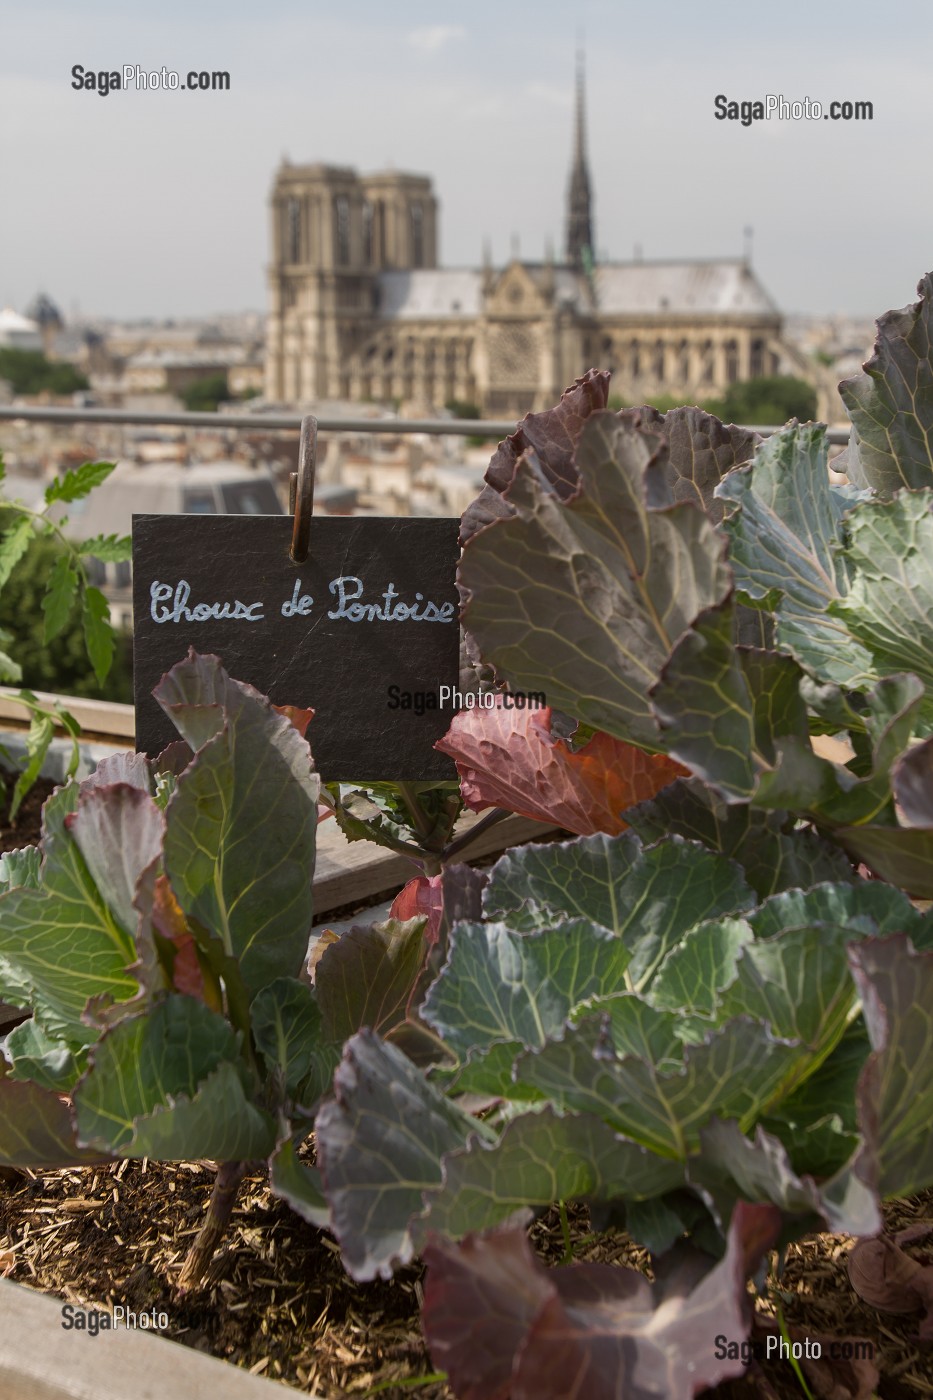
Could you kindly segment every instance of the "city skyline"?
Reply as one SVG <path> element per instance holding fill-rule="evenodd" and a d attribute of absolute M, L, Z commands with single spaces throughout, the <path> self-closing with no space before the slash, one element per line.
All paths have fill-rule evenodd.
<path fill-rule="evenodd" d="M 753 266 L 782 312 L 868 316 L 911 301 L 933 246 L 933 193 L 914 167 L 933 108 L 921 57 L 933 26 L 927 7 L 905 0 L 886 16 L 882 30 L 864 0 L 808 8 L 798 0 L 767 16 L 727 0 L 712 0 L 699 14 L 669 3 L 647 12 L 591 0 L 570 16 L 552 0 L 539 4 L 533 21 L 482 0 L 470 7 L 403 3 L 388 18 L 375 4 L 358 0 L 335 13 L 286 1 L 258 15 L 241 0 L 191 11 L 171 0 L 157 16 L 94 0 L 79 13 L 49 4 L 6 14 L 0 74 L 0 162 L 7 215 L 0 241 L 0 301 L 22 310 L 42 289 L 70 316 L 179 317 L 266 307 L 269 190 L 283 153 L 297 164 L 321 161 L 372 171 L 389 167 L 431 175 L 440 200 L 440 265 L 478 266 L 487 239 L 497 266 L 513 254 L 541 260 L 549 244 L 562 257 L 573 142 L 574 66 L 578 24 L 584 26 L 588 147 L 597 257 L 628 259 L 638 245 L 645 260 L 739 256 L 746 225 L 754 228 Z M 89 72 L 121 70 L 125 62 L 147 69 L 229 71 L 230 91 L 76 91 L 70 71 L 78 63 Z M 763 101 L 770 92 L 792 101 L 870 101 L 873 121 L 717 121 L 713 100 Z"/>

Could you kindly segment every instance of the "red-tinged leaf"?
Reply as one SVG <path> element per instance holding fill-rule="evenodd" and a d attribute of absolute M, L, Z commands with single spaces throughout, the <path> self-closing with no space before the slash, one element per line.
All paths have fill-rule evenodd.
<path fill-rule="evenodd" d="M 403 922 L 410 919 L 423 916 L 427 918 L 424 934 L 427 947 L 433 946 L 438 940 L 444 906 L 444 901 L 441 874 L 431 877 L 416 877 L 407 883 L 394 899 L 388 917 Z"/>
<path fill-rule="evenodd" d="M 21 1082 L 8 1079 L 4 1064 L 0 1069 L 0 1165 L 37 1168 L 57 1168 L 101 1161 L 105 1154 L 99 1151 L 78 1147 L 68 1102 L 59 1095 L 33 1082 Z"/>
<path fill-rule="evenodd" d="M 314 978 L 326 1039 L 341 1044 L 365 1025 L 386 1037 L 404 1021 L 412 991 L 418 982 L 426 953 L 422 919 L 417 918 L 402 922 L 390 916 L 386 921 L 366 926 L 355 926 L 325 947 L 315 969 Z"/>
<path fill-rule="evenodd" d="M 933 827 L 933 739 L 928 739 L 906 751 L 892 769 L 892 786 L 904 824 L 911 827 L 928 828 Z"/>
<path fill-rule="evenodd" d="M 290 721 L 301 736 L 306 738 L 306 731 L 309 723 L 314 716 L 314 710 L 309 708 L 302 708 L 291 705 L 273 705 L 272 708 L 278 713 L 285 716 Z"/>
<path fill-rule="evenodd" d="M 142 872 L 159 857 L 164 833 L 164 819 L 148 792 L 130 783 L 119 781 L 108 785 L 90 784 L 82 789 L 74 812 L 65 818 L 65 823 L 83 857 L 97 890 L 125 933 L 131 937 L 135 933 L 139 916 L 134 904 L 135 891 Z"/>
<path fill-rule="evenodd" d="M 933 1265 L 920 1262 L 907 1253 L 903 1246 L 926 1241 L 933 1230 L 933 1221 L 921 1221 L 901 1231 L 893 1239 L 885 1234 L 858 1240 L 850 1254 L 848 1268 L 850 1282 L 857 1293 L 873 1307 L 894 1314 L 924 1312 L 917 1331 L 920 1341 L 933 1343 Z"/>
<path fill-rule="evenodd" d="M 551 737 L 551 709 L 506 708 L 505 697 L 499 697 L 495 707 L 464 710 L 455 717 L 447 735 L 434 746 L 456 760 L 464 803 L 475 812 L 494 805 L 532 818 L 555 823 L 579 835 L 617 834 L 626 828 L 621 814 L 631 806 L 652 797 L 687 771 L 665 755 L 652 755 L 603 733 L 596 733 L 579 751 L 573 752 L 564 740 Z"/>
<path fill-rule="evenodd" d="M 708 1259 L 694 1250 L 674 1251 L 655 1285 L 635 1270 L 589 1264 L 544 1270 L 531 1251 L 524 1231 L 510 1230 L 484 1237 L 471 1236 L 457 1244 L 433 1237 L 423 1255 L 428 1266 L 423 1323 L 434 1364 L 445 1369 L 458 1400 L 613 1400 L 624 1395 L 627 1400 L 690 1400 L 705 1387 L 744 1372 L 741 1357 L 717 1358 L 714 1339 L 719 1333 L 739 1342 L 747 1336 L 751 1317 L 745 1279 L 777 1237 L 781 1216 L 777 1207 L 739 1203 L 733 1216 L 725 1257 L 710 1269 Z"/>
<path fill-rule="evenodd" d="M 593 412 L 607 408 L 610 376 L 608 372 L 591 369 L 564 392 L 557 406 L 544 412 L 527 414 L 513 434 L 500 443 L 490 462 L 485 478 L 486 484 L 480 494 L 464 513 L 461 523 L 461 543 L 494 520 L 512 513 L 506 499 L 506 493 L 514 478 L 518 462 L 526 453 L 531 456 L 559 497 L 566 500 L 577 489 L 579 478 L 575 463 L 576 448 L 586 420 Z"/>
<path fill-rule="evenodd" d="M 513 1360 L 525 1338 L 532 1320 L 556 1293 L 549 1274 L 541 1268 L 523 1230 L 513 1229 L 482 1236 L 469 1235 L 458 1244 L 433 1235 L 422 1255 L 428 1268 L 421 1322 L 435 1367 L 445 1370 L 457 1400 L 510 1400 Z"/>
<path fill-rule="evenodd" d="M 167 774 L 178 778 L 189 765 L 194 755 L 191 746 L 183 740 L 175 740 L 166 747 L 155 759 L 150 761 L 151 771 L 155 774 Z"/>
<path fill-rule="evenodd" d="M 306 969 L 306 974 L 312 985 L 316 985 L 316 971 L 324 952 L 338 940 L 339 935 L 329 928 L 325 928 L 317 936 L 312 938 Z"/>
<path fill-rule="evenodd" d="M 163 948 L 169 953 L 171 964 L 171 987 L 176 991 L 206 1001 L 204 980 L 197 954 L 197 945 L 166 877 L 162 875 L 156 878 L 151 913 L 151 920 L 154 931 L 161 938 Z"/>

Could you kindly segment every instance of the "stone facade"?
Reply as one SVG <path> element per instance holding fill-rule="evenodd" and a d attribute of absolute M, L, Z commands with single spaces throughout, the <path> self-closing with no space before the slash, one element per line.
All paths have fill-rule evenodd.
<path fill-rule="evenodd" d="M 591 366 L 613 370 L 612 392 L 630 403 L 669 393 L 686 402 L 714 397 L 736 380 L 780 372 L 800 373 L 805 367 L 782 338 L 782 316 L 743 259 L 664 262 L 593 263 L 589 181 L 584 161 L 582 72 L 578 77 L 576 133 L 568 196 L 567 261 L 534 263 L 514 259 L 503 268 L 442 269 L 438 266 L 436 198 L 429 178 L 395 171 L 366 176 L 344 167 L 282 163 L 272 190 L 272 248 L 265 384 L 267 399 L 310 405 L 323 399 L 400 401 L 410 409 L 434 412 L 453 399 L 476 403 L 486 416 L 510 417 L 551 405 L 569 383 Z"/>

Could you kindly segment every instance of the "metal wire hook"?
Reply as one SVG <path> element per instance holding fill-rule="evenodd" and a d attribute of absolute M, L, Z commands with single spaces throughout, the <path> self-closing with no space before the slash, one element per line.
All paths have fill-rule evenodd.
<path fill-rule="evenodd" d="M 317 429 L 317 419 L 312 415 L 305 415 L 301 421 L 298 472 L 290 474 L 290 509 L 294 517 L 293 531 L 289 556 L 295 564 L 304 563 L 308 558 L 315 478 Z"/>

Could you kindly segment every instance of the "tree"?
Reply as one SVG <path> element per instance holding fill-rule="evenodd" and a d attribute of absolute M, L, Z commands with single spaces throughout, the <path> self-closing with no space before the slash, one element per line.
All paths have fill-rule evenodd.
<path fill-rule="evenodd" d="M 703 408 L 724 421 L 752 425 L 767 425 L 782 426 L 788 419 L 796 418 L 802 422 L 815 420 L 817 409 L 816 391 L 804 381 L 792 375 L 759 377 L 732 384 L 721 399 L 704 403 Z"/>
<path fill-rule="evenodd" d="M 9 639 L 3 648 L 22 669 L 22 684 L 30 689 L 50 691 L 58 694 L 90 697 L 132 703 L 132 646 L 129 633 L 118 634 L 112 669 L 103 687 L 98 684 L 84 644 L 80 610 L 75 606 L 61 633 L 49 645 L 43 641 L 44 627 L 42 600 L 55 563 L 63 550 L 53 539 L 37 537 L 4 586 L 3 593 L 4 629 Z"/>
<path fill-rule="evenodd" d="M 472 402 L 452 398 L 445 403 L 445 409 L 458 419 L 477 420 L 481 419 L 481 411 L 478 405 Z"/>
<path fill-rule="evenodd" d="M 482 416 L 480 407 L 473 402 L 455 399 L 450 399 L 445 404 L 446 410 L 451 413 L 453 417 L 466 420 L 480 420 Z M 471 435 L 466 438 L 466 445 L 472 447 L 481 447 L 491 440 L 481 436 Z"/>
<path fill-rule="evenodd" d="M 182 391 L 181 396 L 186 408 L 193 412 L 215 412 L 219 403 L 229 401 L 232 397 L 228 387 L 226 374 L 221 371 L 196 381 Z"/>
<path fill-rule="evenodd" d="M 618 411 L 632 407 L 641 407 L 645 405 L 652 407 L 663 413 L 683 405 L 683 397 L 667 393 L 639 399 L 636 403 L 628 403 L 619 394 L 609 395 L 608 406 L 612 411 Z"/>
<path fill-rule="evenodd" d="M 15 394 L 31 395 L 46 392 L 58 395 L 64 395 L 89 388 L 89 381 L 70 364 L 63 362 L 51 362 L 40 352 L 4 347 L 0 349 L 0 378 L 9 382 Z"/>

